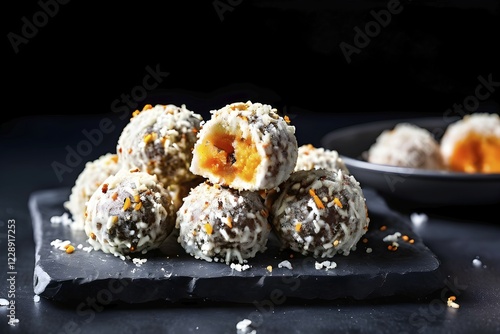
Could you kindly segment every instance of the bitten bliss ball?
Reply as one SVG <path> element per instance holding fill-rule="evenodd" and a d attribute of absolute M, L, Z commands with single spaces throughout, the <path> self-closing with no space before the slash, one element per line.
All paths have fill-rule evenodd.
<path fill-rule="evenodd" d="M 130 121 L 123 130 L 118 140 L 117 153 L 124 166 L 131 169 L 136 167 L 145 172 L 157 175 L 159 181 L 166 186 L 172 183 L 179 183 L 191 181 L 196 177 L 189 170 L 192 157 L 192 150 L 203 121 L 202 116 L 187 109 L 184 104 L 180 107 L 170 104 L 152 106 L 147 104 L 141 112 L 136 111 Z"/>
<path fill-rule="evenodd" d="M 353 176 L 345 174 L 340 170 L 334 171 L 323 169 L 295 171 L 290 177 L 280 188 L 280 193 L 272 205 L 271 214 L 271 221 L 275 231 L 281 241 L 283 249 L 288 248 L 296 252 L 318 258 L 329 258 L 338 253 L 348 255 L 368 229 L 370 219 L 369 219 L 366 201 L 359 183 Z"/>
<path fill-rule="evenodd" d="M 399 123 L 392 129 L 383 131 L 377 138 L 375 143 L 369 148 L 368 152 L 367 160 L 372 163 L 403 167 L 433 170 L 442 170 L 445 166 L 441 155 L 439 143 L 428 130 L 409 123 Z"/>
<path fill-rule="evenodd" d="M 500 118 L 498 114 L 478 113 L 466 115 L 461 119 L 449 125 L 444 134 L 441 140 L 441 151 L 446 164 L 449 169 L 453 171 L 472 173 L 500 173 Z"/>
<path fill-rule="evenodd" d="M 115 173 L 119 170 L 120 166 L 117 154 L 109 153 L 101 156 L 96 160 L 87 162 L 84 168 L 77 178 L 69 196 L 69 200 L 64 203 L 64 207 L 71 213 L 73 221 L 71 227 L 76 230 L 84 230 L 84 225 L 85 211 L 87 202 L 95 191 L 107 177 Z"/>
<path fill-rule="evenodd" d="M 192 173 L 205 177 L 213 183 L 219 184 L 240 190 L 261 190 L 274 188 L 287 179 L 294 168 L 297 160 L 298 146 L 295 134 L 295 127 L 288 124 L 288 118 L 280 116 L 275 108 L 265 104 L 249 102 L 243 103 L 232 103 L 220 109 L 211 111 L 212 116 L 202 127 L 193 151 L 193 158 L 190 169 Z"/>
<path fill-rule="evenodd" d="M 177 214 L 177 226 L 179 230 L 178 241 L 188 254 L 198 259 L 205 260 L 209 262 L 218 261 L 228 264 L 232 262 L 243 263 L 257 254 L 266 250 L 268 238 L 271 228 L 267 218 L 268 212 L 257 192 L 245 191 L 240 191 L 211 183 L 207 181 L 192 189 L 189 195 L 184 198 L 184 202 Z"/>
<path fill-rule="evenodd" d="M 117 173 L 106 178 L 92 196 L 88 202 L 84 226 L 88 241 L 95 249 L 121 257 L 127 254 L 136 253 L 144 253 L 150 250 L 158 248 L 174 229 L 175 225 L 175 209 L 170 195 L 157 180 L 157 176 L 135 170 L 121 169 Z"/>

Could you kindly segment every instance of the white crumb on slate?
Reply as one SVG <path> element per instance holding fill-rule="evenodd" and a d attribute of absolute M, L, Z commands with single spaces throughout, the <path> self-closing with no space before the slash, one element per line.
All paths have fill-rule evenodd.
<path fill-rule="evenodd" d="M 246 264 L 240 265 L 242 264 L 231 263 L 230 266 L 230 268 L 236 270 L 240 272 L 246 270 L 250 268 L 250 265 Z"/>
<path fill-rule="evenodd" d="M 323 269 L 327 270 L 336 268 L 337 266 L 336 262 L 332 261 L 324 261 L 322 262 L 316 262 L 315 265 L 315 269 L 319 270 Z"/>
<path fill-rule="evenodd" d="M 66 212 L 59 216 L 53 216 L 50 218 L 50 222 L 53 224 L 61 224 L 64 226 L 72 225 L 73 221 L 67 212 Z"/>
<path fill-rule="evenodd" d="M 245 319 L 240 321 L 236 324 L 237 334 L 256 334 L 256 330 L 251 326 L 252 324 L 251 320 L 247 319 Z"/>
<path fill-rule="evenodd" d="M 278 264 L 278 268 L 286 268 L 291 270 L 293 269 L 292 265 L 289 260 L 285 260 L 283 261 Z"/>
<path fill-rule="evenodd" d="M 413 224 L 418 226 L 428 221 L 428 217 L 426 214 L 422 213 L 412 213 L 410 216 L 410 218 Z"/>
<path fill-rule="evenodd" d="M 55 239 L 49 244 L 52 246 L 60 250 L 66 250 L 67 246 L 68 246 L 72 243 L 71 242 L 70 240 L 64 240 L 64 241 L 60 239 Z"/>
<path fill-rule="evenodd" d="M 7 306 L 9 305 L 9 301 L 7 299 L 1 298 L 0 299 L 0 306 Z"/>

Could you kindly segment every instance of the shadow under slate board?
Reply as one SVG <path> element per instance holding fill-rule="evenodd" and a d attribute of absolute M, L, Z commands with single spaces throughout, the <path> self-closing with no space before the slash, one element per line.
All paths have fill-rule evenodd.
<path fill-rule="evenodd" d="M 274 293 L 280 292 L 280 296 L 310 300 L 331 300 L 343 298 L 358 300 L 395 296 L 412 299 L 427 296 L 443 287 L 443 275 L 440 269 L 440 261 L 412 229 L 411 221 L 389 209 L 384 200 L 372 189 L 364 189 L 370 217 L 370 226 L 365 236 L 367 242 L 359 242 L 356 249 L 347 256 L 338 255 L 328 260 L 336 262 L 337 267 L 328 269 L 316 267 L 316 263 L 326 261 L 293 253 L 288 250 L 280 250 L 279 240 L 271 233 L 266 251 L 249 260 L 245 270 L 237 270 L 224 263 L 210 262 L 196 259 L 185 252 L 177 242 L 175 232 L 166 240 L 160 249 L 136 256 L 147 262 L 136 263 L 98 251 L 86 251 L 76 245 L 89 246 L 83 231 L 72 230 L 68 225 L 51 223 L 51 218 L 66 213 L 63 204 L 69 197 L 70 189 L 59 188 L 39 191 L 32 194 L 29 202 L 36 246 L 36 260 L 34 272 L 34 292 L 44 298 L 65 302 L 76 302 L 85 300 L 89 297 L 100 298 L 108 303 L 119 302 L 135 304 L 161 300 L 173 302 L 191 300 L 207 300 L 246 303 L 267 299 Z M 411 243 L 400 240 L 397 251 L 388 250 L 388 242 L 383 241 L 384 237 L 396 232 L 409 236 L 415 243 Z M 50 244 L 55 239 L 68 240 L 77 248 L 70 255 Z M 290 261 L 292 269 L 277 265 L 284 260 Z"/>

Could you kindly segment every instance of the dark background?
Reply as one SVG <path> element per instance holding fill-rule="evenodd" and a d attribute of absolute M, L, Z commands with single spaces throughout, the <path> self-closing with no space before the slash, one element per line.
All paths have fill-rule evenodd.
<path fill-rule="evenodd" d="M 374 22 L 372 11 L 387 10 L 389 1 L 316 1 L 238 0 L 200 1 L 136 1 L 111 5 L 95 2 L 43 0 L 17 2 L 5 11 L 4 53 L 8 58 L 2 62 L 6 67 L 4 100 L 8 116 L 4 117 L 2 131 L 12 127 L 4 124 L 10 119 L 40 113 L 45 115 L 90 114 L 114 114 L 113 101 L 141 86 L 149 66 L 169 73 L 157 87 L 134 101 L 140 107 L 147 103 L 185 103 L 189 109 L 205 114 L 210 110 L 238 100 L 269 103 L 290 115 L 311 112 L 343 112 L 376 113 L 382 117 L 385 113 L 405 111 L 409 113 L 441 115 L 456 104 L 463 104 L 465 98 L 474 94 L 479 75 L 500 83 L 499 58 L 499 1 L 401 1 L 399 13 L 390 15 L 390 22 L 371 37 L 368 44 L 352 55 L 349 64 L 340 47 L 342 41 L 355 47 L 356 27 L 364 31 L 368 22 Z M 476 109 L 498 112 L 498 93 L 500 87 Z M 25 37 L 27 31 L 33 35 L 14 46 L 9 36 Z M 34 24 L 36 31 L 26 29 L 27 22 Z"/>

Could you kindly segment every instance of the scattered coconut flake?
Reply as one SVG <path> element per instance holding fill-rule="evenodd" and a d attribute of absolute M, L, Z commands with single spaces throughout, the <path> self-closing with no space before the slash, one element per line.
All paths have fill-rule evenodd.
<path fill-rule="evenodd" d="M 89 246 L 87 247 L 83 247 L 82 250 L 87 252 L 91 252 L 93 249 L 93 247 Z"/>
<path fill-rule="evenodd" d="M 285 260 L 283 261 L 278 264 L 278 268 L 287 268 L 291 270 L 293 269 L 292 265 L 289 260 Z"/>
<path fill-rule="evenodd" d="M 256 334 L 256 330 L 251 326 L 252 324 L 251 320 L 247 319 L 243 319 L 236 324 L 237 333 L 240 334 Z"/>
<path fill-rule="evenodd" d="M 398 238 L 401 237 L 401 233 L 400 232 L 396 232 L 393 234 L 391 234 L 384 237 L 383 240 L 385 242 L 397 243 Z"/>
<path fill-rule="evenodd" d="M 366 250 L 366 253 L 372 253 L 372 248 L 368 247 Z"/>
<path fill-rule="evenodd" d="M 482 265 L 482 261 L 477 257 L 473 259 L 472 262 L 473 266 L 476 267 L 481 267 Z"/>
<path fill-rule="evenodd" d="M 0 306 L 7 306 L 9 305 L 9 301 L 7 299 L 1 298 L 0 299 Z"/>
<path fill-rule="evenodd" d="M 50 222 L 53 224 L 62 224 L 63 226 L 67 226 L 72 224 L 74 222 L 66 211 L 60 216 L 53 216 L 50 218 Z"/>
<path fill-rule="evenodd" d="M 316 261 L 315 265 L 315 269 L 319 270 L 323 269 L 327 270 L 336 268 L 337 266 L 336 262 L 332 261 L 326 261 L 320 262 L 322 263 Z"/>
<path fill-rule="evenodd" d="M 66 250 L 71 243 L 71 241 L 67 240 L 62 241 L 61 239 L 55 239 L 49 244 L 52 246 L 60 250 L 66 251 Z"/>
<path fill-rule="evenodd" d="M 40 296 L 38 295 L 34 295 L 33 299 L 35 303 L 38 303 L 40 300 Z"/>
<path fill-rule="evenodd" d="M 231 269 L 234 269 L 240 272 L 246 270 L 250 268 L 250 265 L 246 264 L 240 265 L 242 264 L 231 263 L 230 266 Z"/>
<path fill-rule="evenodd" d="M 271 265 L 270 265 L 266 267 L 266 270 L 271 273 L 272 273 L 272 269 L 273 269 Z"/>
<path fill-rule="evenodd" d="M 413 224 L 416 225 L 420 225 L 428 221 L 428 217 L 426 214 L 422 213 L 412 213 L 410 216 L 410 218 Z"/>
<path fill-rule="evenodd" d="M 16 318 L 14 319 L 9 320 L 9 325 L 13 326 L 18 323 L 19 323 L 19 319 Z"/>
<path fill-rule="evenodd" d="M 146 258 L 142 259 L 138 258 L 134 258 L 133 260 L 132 258 L 132 262 L 138 267 L 139 267 L 143 264 L 147 262 L 147 259 Z"/>

